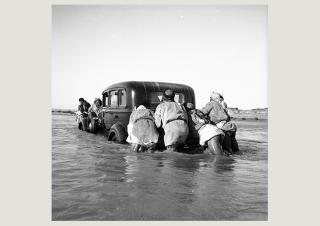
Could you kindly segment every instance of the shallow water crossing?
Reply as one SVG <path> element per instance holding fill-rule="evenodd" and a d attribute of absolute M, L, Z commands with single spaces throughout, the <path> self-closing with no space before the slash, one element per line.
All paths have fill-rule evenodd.
<path fill-rule="evenodd" d="M 123 145 L 107 142 L 104 136 L 91 134 L 78 130 L 76 124 L 74 116 L 63 114 L 52 114 L 52 220 L 59 220 L 267 220 L 268 212 L 268 182 L 267 121 L 236 121 L 238 128 L 237 137 L 242 154 L 228 157 L 205 154 L 161 153 L 130 153 L 128 145 Z"/>

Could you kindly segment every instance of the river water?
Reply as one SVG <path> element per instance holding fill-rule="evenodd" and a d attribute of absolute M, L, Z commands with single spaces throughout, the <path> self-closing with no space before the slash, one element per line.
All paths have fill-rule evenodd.
<path fill-rule="evenodd" d="M 103 135 L 96 135 L 78 130 L 74 116 L 65 114 L 52 114 L 52 220 L 59 220 L 268 220 L 268 136 L 267 121 L 236 121 L 238 128 L 237 137 L 242 154 L 228 157 L 213 156 L 209 154 L 157 153 L 129 153 L 129 146 L 107 142 Z"/>

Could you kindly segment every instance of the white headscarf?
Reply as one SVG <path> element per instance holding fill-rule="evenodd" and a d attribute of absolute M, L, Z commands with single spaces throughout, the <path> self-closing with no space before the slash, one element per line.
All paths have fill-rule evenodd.
<path fill-rule="evenodd" d="M 145 109 L 147 108 L 143 105 L 140 105 L 137 109 L 138 110 Z"/>
<path fill-rule="evenodd" d="M 218 93 L 214 92 L 212 92 L 210 97 L 211 99 L 219 101 L 220 100 L 220 96 L 222 96 Z"/>

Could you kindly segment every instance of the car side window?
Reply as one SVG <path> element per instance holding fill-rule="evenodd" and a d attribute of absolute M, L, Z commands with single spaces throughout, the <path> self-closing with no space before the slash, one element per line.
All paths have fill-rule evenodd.
<path fill-rule="evenodd" d="M 118 105 L 118 92 L 116 91 L 110 91 L 109 97 L 110 101 L 110 107 L 117 107 Z"/>
<path fill-rule="evenodd" d="M 105 93 L 103 96 L 103 101 L 102 99 L 103 103 L 103 106 L 106 107 L 109 105 L 109 101 L 107 100 L 109 100 L 108 95 L 108 93 Z"/>
<path fill-rule="evenodd" d="M 124 89 L 120 89 L 122 90 L 119 90 L 119 96 L 118 94 L 119 98 L 119 105 L 122 106 L 126 106 L 126 91 Z"/>

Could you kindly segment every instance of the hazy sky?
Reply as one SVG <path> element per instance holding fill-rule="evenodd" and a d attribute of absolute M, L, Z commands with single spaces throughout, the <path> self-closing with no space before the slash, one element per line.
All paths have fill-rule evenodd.
<path fill-rule="evenodd" d="M 196 95 L 197 108 L 203 107 L 208 100 L 211 92 L 216 91 L 223 94 L 229 107 L 237 107 L 243 109 L 248 109 L 260 107 L 267 107 L 267 6 L 131 6 L 52 6 L 52 108 L 77 108 L 79 97 L 83 97 L 91 103 L 95 97 L 101 97 L 101 93 L 107 86 L 117 82 L 132 80 L 143 81 L 157 81 L 182 83 L 193 87 Z"/>

